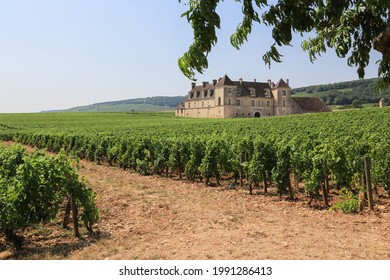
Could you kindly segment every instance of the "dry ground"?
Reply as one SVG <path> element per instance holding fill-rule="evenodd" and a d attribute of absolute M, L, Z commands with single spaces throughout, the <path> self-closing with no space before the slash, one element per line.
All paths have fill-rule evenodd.
<path fill-rule="evenodd" d="M 390 259 L 390 200 L 382 197 L 377 203 L 375 211 L 351 215 L 315 209 L 307 206 L 307 199 L 303 197 L 293 202 L 271 194 L 265 196 L 258 191 L 252 196 L 248 195 L 246 190 L 230 190 L 225 187 L 206 187 L 202 184 L 154 176 L 143 176 L 114 167 L 82 161 L 81 175 L 85 176 L 88 184 L 94 188 L 98 194 L 98 203 L 101 213 L 101 219 L 95 227 L 95 234 L 90 238 L 83 229 L 83 240 L 73 239 L 71 230 L 61 230 L 60 219 L 53 223 L 24 231 L 25 247 L 23 251 L 15 253 L 0 235 L 0 259 Z"/>

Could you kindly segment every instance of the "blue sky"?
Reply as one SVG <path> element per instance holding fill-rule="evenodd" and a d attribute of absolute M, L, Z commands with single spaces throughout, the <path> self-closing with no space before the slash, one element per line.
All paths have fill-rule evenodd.
<path fill-rule="evenodd" d="M 185 19 L 179 16 L 186 10 L 185 5 L 177 0 L 139 0 L 0 0 L 0 112 L 36 112 L 53 109 L 62 109 L 99 102 L 151 96 L 169 96 L 184 95 L 189 91 L 191 81 L 182 75 L 177 65 L 177 59 L 186 51 L 192 40 L 192 31 Z M 225 0 L 218 9 L 221 19 L 221 28 L 217 45 L 209 56 L 209 69 L 202 75 L 197 75 L 198 82 L 211 80 L 227 74 L 234 80 L 238 79 L 263 81 L 285 79 L 289 78 L 291 87 L 297 87 L 315 84 L 324 84 L 357 79 L 356 69 L 347 66 L 345 60 L 337 58 L 332 50 L 312 64 L 300 46 L 301 38 L 297 35 L 292 47 L 282 47 L 283 63 L 272 65 L 271 69 L 265 66 L 261 58 L 272 42 L 269 30 L 263 26 L 255 26 L 248 42 L 238 51 L 230 45 L 229 37 L 240 21 L 240 8 L 234 0 Z M 376 77 L 377 69 L 375 63 L 381 56 L 373 51 L 371 64 L 366 70 L 366 78 Z"/>

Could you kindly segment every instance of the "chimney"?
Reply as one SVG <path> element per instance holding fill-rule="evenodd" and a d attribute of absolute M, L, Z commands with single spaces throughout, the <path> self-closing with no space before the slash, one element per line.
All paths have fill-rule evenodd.
<path fill-rule="evenodd" d="M 289 79 L 286 79 L 286 82 L 289 87 Z"/>
<path fill-rule="evenodd" d="M 241 85 L 243 83 L 243 79 L 241 78 L 239 80 Z"/>
<path fill-rule="evenodd" d="M 205 86 L 209 83 L 207 82 L 202 82 L 203 88 L 205 88 Z"/>
<path fill-rule="evenodd" d="M 191 84 L 191 89 L 194 89 L 196 85 L 195 81 L 194 83 L 193 81 Z"/>
<path fill-rule="evenodd" d="M 213 86 L 215 86 L 217 82 L 217 80 L 215 78 L 213 81 Z"/>
<path fill-rule="evenodd" d="M 255 84 L 256 82 L 256 77 L 254 80 Z"/>
<path fill-rule="evenodd" d="M 272 87 L 272 84 L 271 79 L 268 79 L 267 81 L 269 86 Z"/>

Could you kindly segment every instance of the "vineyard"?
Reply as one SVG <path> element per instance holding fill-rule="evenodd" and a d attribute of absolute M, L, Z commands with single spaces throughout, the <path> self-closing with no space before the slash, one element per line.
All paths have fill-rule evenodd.
<path fill-rule="evenodd" d="M 6 245 L 0 245 L 0 258 L 46 258 L 48 250 L 53 258 L 103 259 L 108 258 L 184 259 L 213 258 L 289 258 L 388 258 L 388 225 L 381 217 L 387 217 L 390 180 L 390 108 L 372 108 L 351 111 L 254 119 L 198 119 L 176 118 L 170 113 L 131 114 L 115 113 L 0 114 L 0 139 L 7 145 L 16 142 L 58 153 L 56 157 L 29 149 L 28 153 L 20 146 L 0 148 L 2 163 L 0 170 L 1 228 L 6 234 L 0 237 L 0 243 L 8 239 L 17 247 L 20 237 L 27 237 L 25 253 L 14 255 Z M 77 235 L 69 232 L 59 233 L 58 225 L 65 227 L 71 220 L 83 222 L 91 233 L 94 224 L 94 236 L 83 231 L 83 238 L 78 242 L 69 237 Z M 78 217 L 69 217 L 73 195 L 78 205 Z M 344 215 L 359 212 L 363 208 L 375 210 L 372 215 Z M 370 247 L 362 250 L 361 237 L 370 240 Z M 77 170 L 77 158 L 81 158 L 82 168 Z M 327 215 L 318 210 L 335 209 Z M 78 174 L 85 176 L 87 181 L 80 180 Z M 56 246 L 49 245 L 55 240 L 60 240 Z M 226 236 L 226 240 L 220 240 L 219 235 Z M 329 253 L 323 248 L 333 248 Z M 170 236 L 178 236 L 171 242 Z M 51 236 L 42 236 L 45 231 Z"/>
<path fill-rule="evenodd" d="M 325 207 L 331 206 L 327 198 L 330 189 L 337 189 L 347 206 L 343 208 L 347 212 L 357 212 L 362 205 L 362 197 L 366 197 L 372 210 L 372 198 L 371 187 L 377 194 L 381 189 L 390 194 L 390 108 L 374 108 L 353 111 L 246 120 L 238 119 L 213 120 L 207 119 L 178 119 L 169 113 L 141 114 L 107 113 L 88 114 L 78 113 L 0 115 L 0 138 L 5 141 L 13 141 L 55 152 L 63 150 L 68 154 L 99 163 L 106 163 L 146 175 L 156 174 L 163 176 L 202 182 L 207 185 L 217 185 L 224 184 L 232 188 L 247 188 L 250 193 L 261 188 L 265 194 L 270 187 L 275 187 L 279 195 L 288 195 L 292 200 L 299 184 L 303 182 L 309 203 L 320 196 Z"/>
<path fill-rule="evenodd" d="M 28 155 L 24 148 L 18 145 L 7 148 L 0 147 L 0 230 L 5 234 L 7 241 L 12 242 L 16 248 L 20 250 L 22 246 L 22 237 L 17 234 L 18 230 L 41 223 L 48 223 L 56 218 L 63 204 L 65 204 L 64 213 L 63 227 L 67 229 L 70 219 L 70 212 L 72 211 L 73 228 L 75 237 L 80 238 L 78 221 L 82 220 L 89 232 L 93 232 L 92 226 L 98 218 L 99 212 L 95 205 L 95 193 L 85 185 L 76 172 L 76 162 L 69 159 L 63 154 L 49 157 L 37 150 Z"/>

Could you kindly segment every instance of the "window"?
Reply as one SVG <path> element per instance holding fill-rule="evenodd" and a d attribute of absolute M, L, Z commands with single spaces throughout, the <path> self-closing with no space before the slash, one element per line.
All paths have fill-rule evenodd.
<path fill-rule="evenodd" d="M 237 96 L 241 96 L 241 88 L 238 88 L 237 91 L 236 95 L 237 93 Z"/>
<path fill-rule="evenodd" d="M 221 97 L 218 97 L 218 106 L 221 106 Z"/>
<path fill-rule="evenodd" d="M 238 113 L 234 114 L 237 116 L 238 116 Z"/>
<path fill-rule="evenodd" d="M 282 96 L 286 96 L 286 90 L 283 90 L 282 92 Z"/>
<path fill-rule="evenodd" d="M 256 90 L 253 88 L 249 88 L 250 94 L 252 96 L 256 96 Z"/>
<path fill-rule="evenodd" d="M 250 114 L 252 113 L 248 113 L 248 116 L 252 115 Z"/>
<path fill-rule="evenodd" d="M 231 105 L 231 99 L 228 99 L 228 105 Z"/>
<path fill-rule="evenodd" d="M 286 101 L 283 101 L 283 107 L 286 107 Z"/>
<path fill-rule="evenodd" d="M 241 106 L 241 101 L 239 100 L 237 100 L 236 103 L 237 106 Z"/>
<path fill-rule="evenodd" d="M 206 97 L 207 97 L 208 91 L 204 90 L 203 92 L 203 96 Z"/>
<path fill-rule="evenodd" d="M 230 88 L 227 88 L 227 92 L 229 96 L 232 94 L 232 88 L 228 87 Z"/>
<path fill-rule="evenodd" d="M 189 102 L 188 104 L 188 108 L 191 108 L 191 106 Z"/>
<path fill-rule="evenodd" d="M 255 106 L 255 100 L 251 100 L 251 106 Z"/>
<path fill-rule="evenodd" d="M 269 89 L 266 89 L 265 92 L 265 96 L 266 98 L 270 98 L 271 97 L 271 93 Z"/>
<path fill-rule="evenodd" d="M 261 107 L 261 103 L 260 99 L 257 103 L 257 106 L 260 107 Z"/>
<path fill-rule="evenodd" d="M 267 107 L 270 107 L 270 101 L 267 101 Z"/>
<path fill-rule="evenodd" d="M 244 116 L 244 113 L 242 113 L 242 116 Z"/>

